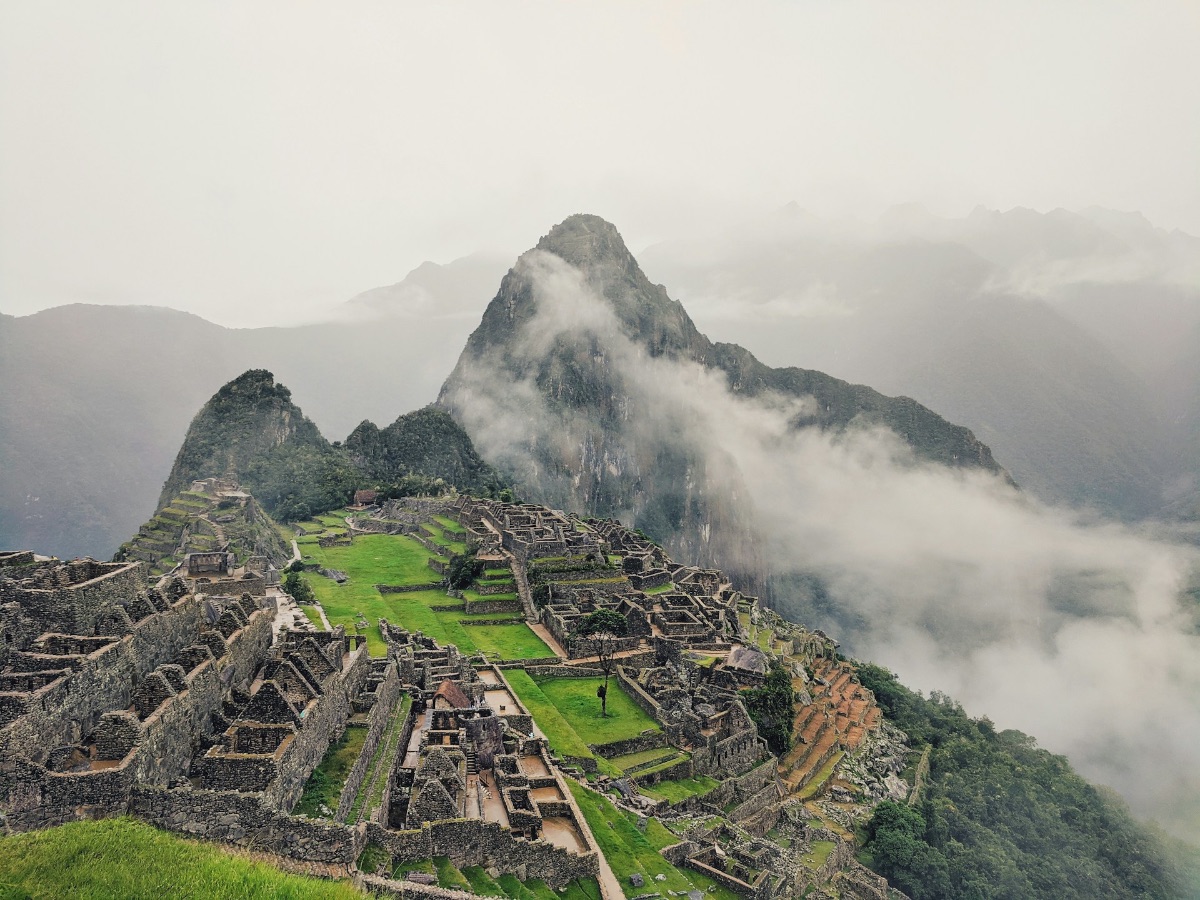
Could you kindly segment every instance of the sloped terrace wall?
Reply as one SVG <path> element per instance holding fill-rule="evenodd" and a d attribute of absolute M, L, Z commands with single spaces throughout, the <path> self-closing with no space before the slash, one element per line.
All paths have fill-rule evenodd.
<path fill-rule="evenodd" d="M 595 852 L 576 855 L 543 840 L 529 841 L 515 837 L 510 830 L 498 824 L 479 820 L 461 819 L 432 823 L 419 830 L 401 831 L 386 830 L 373 823 L 367 825 L 367 840 L 383 847 L 397 862 L 414 861 L 447 855 L 458 867 L 478 865 L 487 867 L 494 866 L 503 874 L 513 874 L 521 880 L 542 879 L 555 890 L 579 878 L 597 876 L 599 865 Z"/>

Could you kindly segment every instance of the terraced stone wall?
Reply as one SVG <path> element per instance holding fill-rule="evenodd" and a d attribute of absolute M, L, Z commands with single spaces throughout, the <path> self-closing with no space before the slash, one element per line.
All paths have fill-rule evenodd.
<path fill-rule="evenodd" d="M 503 874 L 514 874 L 519 880 L 541 879 L 556 890 L 579 878 L 596 876 L 600 869 L 595 852 L 576 855 L 543 840 L 529 841 L 517 838 L 507 829 L 495 823 L 462 819 L 432 823 L 419 830 L 389 831 L 369 822 L 366 831 L 367 841 L 380 845 L 392 856 L 394 862 L 415 861 L 446 855 L 457 867 L 474 866 L 495 867 Z"/>

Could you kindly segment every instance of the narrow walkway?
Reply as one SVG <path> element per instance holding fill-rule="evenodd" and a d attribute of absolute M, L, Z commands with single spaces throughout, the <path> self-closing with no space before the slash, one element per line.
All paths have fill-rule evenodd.
<path fill-rule="evenodd" d="M 567 653 L 544 625 L 539 622 L 528 622 L 528 626 L 547 646 L 560 660 L 566 662 Z"/>
<path fill-rule="evenodd" d="M 292 538 L 291 542 L 293 554 L 291 562 L 296 562 L 301 560 L 302 558 L 298 544 L 296 540 Z"/>

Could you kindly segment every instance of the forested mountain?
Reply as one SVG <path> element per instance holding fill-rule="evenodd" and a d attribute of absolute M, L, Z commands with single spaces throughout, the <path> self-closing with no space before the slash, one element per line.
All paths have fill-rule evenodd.
<path fill-rule="evenodd" d="M 403 416 L 382 430 L 367 420 L 361 423 L 344 445 L 330 444 L 293 401 L 291 391 L 265 370 L 249 370 L 220 388 L 193 418 L 159 498 L 160 511 L 196 480 L 232 474 L 277 519 L 288 521 L 308 517 L 348 503 L 357 488 L 371 488 L 388 492 L 427 493 L 451 487 L 487 497 L 505 486 L 497 474 L 479 457 L 465 432 L 444 412 L 429 407 Z"/>
<path fill-rule="evenodd" d="M 503 489 L 504 483 L 498 474 L 480 458 L 466 433 L 448 414 L 432 405 L 401 416 L 383 430 L 369 421 L 362 422 L 345 440 L 344 448 L 355 466 L 369 478 L 381 484 L 394 483 L 410 475 L 442 479 L 465 492 L 486 496 Z"/>
<path fill-rule="evenodd" d="M 310 516 L 345 503 L 360 477 L 345 454 L 334 448 L 291 400 L 291 392 L 264 369 L 249 370 L 222 387 L 201 409 L 191 423 L 159 499 L 160 510 L 195 480 L 232 474 L 276 516 L 285 520 Z"/>
<path fill-rule="evenodd" d="M 884 668 L 868 664 L 859 669 L 861 681 L 873 691 L 888 718 L 907 733 L 914 748 L 921 748 L 929 769 L 921 793 L 906 804 L 880 803 L 865 830 L 865 858 L 896 887 L 915 900 L 961 900 L 965 898 L 1055 897 L 1084 899 L 1191 896 L 1198 888 L 1195 851 L 1172 852 L 1173 843 L 1134 821 L 1119 798 L 1082 780 L 1065 759 L 1039 748 L 1033 738 L 1016 730 L 997 730 L 988 718 L 971 719 L 959 704 L 941 694 L 928 699 L 908 689 Z"/>

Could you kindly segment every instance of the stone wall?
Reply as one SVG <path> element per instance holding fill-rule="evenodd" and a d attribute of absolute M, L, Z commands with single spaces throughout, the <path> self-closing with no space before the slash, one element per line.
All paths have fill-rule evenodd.
<path fill-rule="evenodd" d="M 424 860 L 436 856 L 447 856 L 460 868 L 474 865 L 497 868 L 502 874 L 514 874 L 519 880 L 542 879 L 555 890 L 579 878 L 596 876 L 600 869 L 595 852 L 575 855 L 543 840 L 529 841 L 515 837 L 510 830 L 494 823 L 477 820 L 461 819 L 432 823 L 419 830 L 389 831 L 373 823 L 367 823 L 366 840 L 384 848 L 396 862 Z"/>
<path fill-rule="evenodd" d="M 433 582 L 408 585 L 391 585 L 379 584 L 375 585 L 376 590 L 381 594 L 394 594 L 433 590 L 440 590 L 443 586 L 442 582 Z"/>
<path fill-rule="evenodd" d="M 281 811 L 292 809 L 299 800 L 308 779 L 324 757 L 332 738 L 341 735 L 352 712 L 352 699 L 360 690 L 370 672 L 370 658 L 365 642 L 353 651 L 341 670 L 328 677 L 322 687 L 324 691 L 303 721 L 300 731 L 285 749 L 278 762 L 278 776 L 264 792 L 265 801 Z"/>
<path fill-rule="evenodd" d="M 263 597 L 266 593 L 266 580 L 264 574 L 248 574 L 242 577 L 219 579 L 207 581 L 201 579 L 196 582 L 195 590 L 209 596 L 225 596 L 230 595 L 239 597 L 243 594 L 249 594 L 253 597 Z"/>
<path fill-rule="evenodd" d="M 561 665 L 526 666 L 527 673 L 534 677 L 584 678 L 597 677 L 603 677 L 604 673 L 601 669 L 583 666 Z"/>
<path fill-rule="evenodd" d="M 197 641 L 201 630 L 201 605 L 188 595 L 166 610 L 135 623 L 130 634 L 83 659 L 78 669 L 69 677 L 56 682 L 38 695 L 34 704 L 0 736 L 0 755 L 7 747 L 33 755 L 37 762 L 53 747 L 79 742 L 96 727 L 103 713 L 131 706 L 135 687 L 158 666 L 173 662 L 183 649 Z M 3 779 L 0 775 L 0 797 L 3 793 Z"/>
<path fill-rule="evenodd" d="M 389 662 L 385 678 L 376 690 L 376 701 L 369 715 L 369 729 L 361 752 L 345 782 L 336 810 L 338 818 L 343 820 L 347 818 L 372 758 L 393 716 L 401 690 L 400 680 L 396 666 Z"/>
<path fill-rule="evenodd" d="M 49 564 L 42 570 L 49 574 L 52 567 L 53 573 L 45 587 L 18 582 L 0 581 L 0 604 L 14 602 L 20 605 L 28 615 L 39 623 L 40 630 L 85 635 L 96 634 L 97 616 L 114 605 L 122 605 L 144 588 L 146 581 L 146 566 L 141 563 L 99 563 L 92 560 L 77 560 L 72 562 Z"/>
<path fill-rule="evenodd" d="M 259 794 L 225 791 L 159 788 L 140 786 L 134 790 L 129 810 L 132 815 L 155 826 L 179 833 L 237 845 L 304 861 L 346 865 L 354 864 L 365 844 L 362 830 L 321 820 L 312 820 L 287 815 L 278 811 Z"/>
<path fill-rule="evenodd" d="M 469 613 L 523 613 L 523 605 L 519 599 L 506 599 L 474 600 L 465 598 L 465 610 Z"/>
<path fill-rule="evenodd" d="M 271 613 L 266 610 L 257 610 L 243 629 L 231 636 L 226 654 L 220 659 L 203 661 L 186 675 L 186 688 L 167 701 L 146 719 L 136 758 L 135 776 L 140 783 L 163 785 L 185 772 L 199 745 L 212 734 L 213 713 L 219 711 L 229 686 L 247 686 L 266 654 L 271 641 Z"/>
<path fill-rule="evenodd" d="M 667 747 L 668 743 L 667 735 L 660 730 L 648 731 L 631 738 L 602 744 L 593 744 L 588 746 L 593 752 L 605 757 L 612 757 Z"/>

